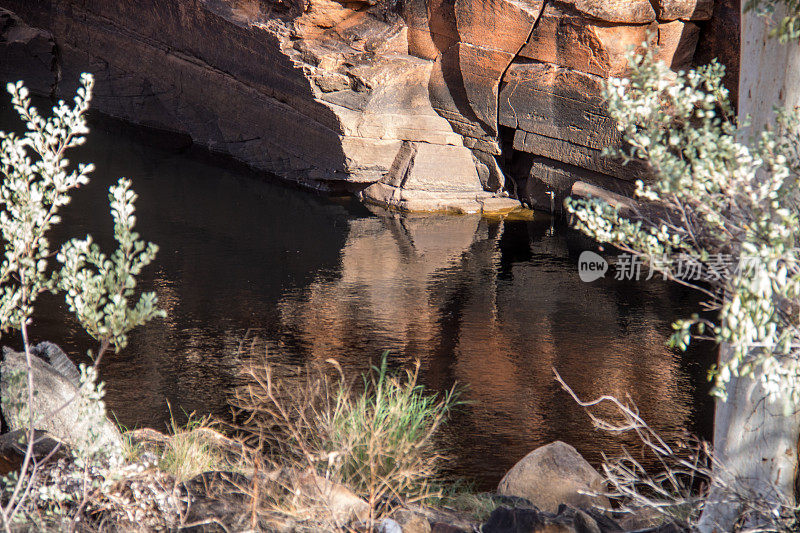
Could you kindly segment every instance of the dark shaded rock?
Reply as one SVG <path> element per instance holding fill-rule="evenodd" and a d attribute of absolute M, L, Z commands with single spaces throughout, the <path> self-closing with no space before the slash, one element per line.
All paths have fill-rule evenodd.
<path fill-rule="evenodd" d="M 592 516 L 581 510 L 577 510 L 574 515 L 573 520 L 573 526 L 576 532 L 577 533 L 602 533 L 599 526 Z"/>
<path fill-rule="evenodd" d="M 482 527 L 482 533 L 574 533 L 571 520 L 542 512 L 537 509 L 520 509 L 504 507 L 499 507 L 493 511 L 487 521 Z"/>
<path fill-rule="evenodd" d="M 738 89 L 740 54 L 740 0 L 717 0 L 714 4 L 714 11 L 711 20 L 705 23 L 702 29 L 693 63 L 697 65 L 707 64 L 715 58 L 726 67 L 726 74 L 723 80 L 724 85 L 730 92 L 732 100 L 735 106 L 738 100 Z"/>
<path fill-rule="evenodd" d="M 51 92 L 57 83 L 59 74 L 58 70 L 55 41 L 50 33 L 44 30 L 32 27 L 27 24 L 19 17 L 6 9 L 0 8 L 0 65 L 0 85 L 4 88 L 6 83 L 13 82 L 23 79 L 28 87 L 32 90 L 46 94 Z"/>
<path fill-rule="evenodd" d="M 621 526 L 618 522 L 611 518 L 603 512 L 596 509 L 586 509 L 581 511 L 583 512 L 593 519 L 603 533 L 616 533 L 625 531 L 625 528 Z"/>
<path fill-rule="evenodd" d="M 561 505 L 556 514 L 543 512 L 536 508 L 518 508 L 500 507 L 493 511 L 486 523 L 482 527 L 482 533 L 607 533 L 617 533 L 623 530 L 610 518 L 592 512 Z"/>
<path fill-rule="evenodd" d="M 534 208 L 548 211 L 552 208 L 556 213 L 561 212 L 565 198 L 575 193 L 574 185 L 579 182 L 589 184 L 623 196 L 632 195 L 634 188 L 633 183 L 610 176 L 548 158 L 525 153 L 517 155 L 513 164 L 512 172 L 517 180 L 517 194 L 520 199 Z M 631 168 L 638 167 L 634 163 L 630 163 Z M 642 171 L 640 176 L 644 176 L 646 172 Z"/>
<path fill-rule="evenodd" d="M 5 475 L 10 472 L 19 470 L 22 465 L 27 449 L 27 430 L 16 430 L 0 436 L 0 475 Z M 42 431 L 35 431 L 34 435 L 33 458 L 42 463 L 45 459 L 54 460 L 69 456 L 69 450 L 65 443 L 51 437 Z"/>

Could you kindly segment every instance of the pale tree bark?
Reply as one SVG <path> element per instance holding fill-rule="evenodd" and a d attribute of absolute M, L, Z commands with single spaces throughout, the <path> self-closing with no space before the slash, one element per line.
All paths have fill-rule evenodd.
<path fill-rule="evenodd" d="M 748 502 L 766 504 L 765 511 L 786 509 L 795 505 L 795 483 L 798 461 L 797 441 L 800 434 L 800 415 L 789 394 L 768 401 L 761 385 L 760 375 L 756 373 L 748 377 L 733 377 L 727 385 L 728 400 L 724 402 L 717 400 L 715 415 L 713 482 L 697 529 L 704 533 L 730 533 L 739 519 L 744 517 L 746 526 L 755 527 L 772 519 L 747 506 Z M 720 362 L 724 363 L 733 357 L 733 348 L 723 344 L 720 348 Z"/>
<path fill-rule="evenodd" d="M 750 12 L 741 12 L 741 41 L 738 115 L 742 124 L 745 117 L 750 117 L 751 125 L 742 130 L 743 140 L 747 140 L 752 134 L 756 134 L 772 123 L 774 119 L 773 106 L 793 108 L 800 106 L 800 43 L 796 42 L 781 44 L 777 38 L 768 37 L 769 32 L 786 14 L 786 7 L 778 6 L 771 21 Z"/>
<path fill-rule="evenodd" d="M 715 464 L 713 468 L 714 478 L 698 528 L 703 533 L 726 533 L 734 530 L 735 524 L 743 518 L 747 526 L 756 527 L 769 519 L 763 515 L 753 514 L 742 517 L 748 510 L 741 497 L 755 498 L 775 509 L 795 505 L 795 486 L 798 462 L 798 439 L 800 435 L 800 414 L 789 393 L 768 402 L 760 382 L 760 374 L 745 377 L 733 377 L 727 385 L 728 399 L 724 402 L 717 400 L 715 412 L 714 442 Z M 793 108 L 800 106 L 800 42 L 782 44 L 767 34 L 786 13 L 784 6 L 777 8 L 772 21 L 742 11 L 741 61 L 738 116 L 741 124 L 749 117 L 750 126 L 741 131 L 741 140 L 746 141 L 774 123 L 774 106 Z M 723 345 L 720 349 L 720 363 L 728 362 L 733 355 L 731 346 Z"/>

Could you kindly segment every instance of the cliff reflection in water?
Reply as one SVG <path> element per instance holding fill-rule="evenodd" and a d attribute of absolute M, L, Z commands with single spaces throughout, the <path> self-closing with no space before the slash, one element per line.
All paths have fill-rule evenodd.
<path fill-rule="evenodd" d="M 552 377 L 554 367 L 583 399 L 611 394 L 623 399 L 630 397 L 653 427 L 669 437 L 685 431 L 703 432 L 708 423 L 703 412 L 709 403 L 697 389 L 693 368 L 664 345 L 673 318 L 691 310 L 691 295 L 666 283 L 601 280 L 588 285 L 579 281 L 576 265 L 579 252 L 597 245 L 562 227 L 554 233 L 549 221 L 489 221 L 471 217 L 400 216 L 384 212 L 375 217 L 353 220 L 342 251 L 340 277 L 315 281 L 304 291 L 289 294 L 280 301 L 281 321 L 299 348 L 318 360 L 334 357 L 347 366 L 365 368 L 364 354 L 375 355 L 391 348 L 401 360 L 421 358 L 425 384 L 442 391 L 456 382 L 466 386 L 464 398 L 470 402 L 456 417 L 444 440 L 455 457 L 454 470 L 475 478 L 489 488 L 507 468 L 533 448 L 557 439 L 568 441 L 592 461 L 599 462 L 603 453 L 614 455 L 623 444 L 636 446 L 636 440 L 594 432 L 588 417 L 560 389 Z"/>
<path fill-rule="evenodd" d="M 619 439 L 594 431 L 587 416 L 557 387 L 551 370 L 554 366 L 582 397 L 630 394 L 645 419 L 666 433 L 710 430 L 709 400 L 701 386 L 711 353 L 675 354 L 663 345 L 672 321 L 697 309 L 693 295 L 678 287 L 656 282 L 579 281 L 576 264 L 580 251 L 597 246 L 561 225 L 551 231 L 550 220 L 538 214 L 534 221 L 488 221 L 476 217 L 406 216 L 369 211 L 353 201 L 322 198 L 263 181 L 215 163 L 180 145 L 168 148 L 161 137 L 125 133 L 96 125 L 86 146 L 72 159 L 95 162 L 97 169 L 90 185 L 76 193 L 53 242 L 90 233 L 108 250 L 113 243 L 106 199 L 107 187 L 121 175 L 131 177 L 137 194 L 138 232 L 161 247 L 156 263 L 143 273 L 141 288 L 156 291 L 169 316 L 133 332 L 128 348 L 104 359 L 100 374 L 107 383 L 107 404 L 122 425 L 164 428 L 170 417 L 167 400 L 179 422 L 185 411 L 228 416 L 227 398 L 248 358 L 238 352 L 247 332 L 269 346 L 271 356 L 287 364 L 333 357 L 352 370 L 364 371 L 388 349 L 396 367 L 420 357 L 424 383 L 439 391 L 457 382 L 468 388 L 463 397 L 471 402 L 457 413 L 441 439 L 453 454 L 452 471 L 475 478 L 481 487 L 490 488 L 514 462 L 536 446 L 559 438 L 573 444 L 592 461 L 620 449 Z M 71 354 L 81 354 L 94 345 L 66 311 L 63 300 L 48 296 L 39 301 L 31 338 L 57 341 Z"/>

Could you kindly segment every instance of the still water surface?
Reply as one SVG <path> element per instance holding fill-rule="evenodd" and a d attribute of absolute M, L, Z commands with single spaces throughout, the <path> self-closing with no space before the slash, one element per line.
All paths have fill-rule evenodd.
<path fill-rule="evenodd" d="M 168 401 L 178 418 L 191 411 L 228 416 L 227 398 L 248 358 L 239 349 L 243 339 L 256 340 L 278 360 L 294 364 L 334 357 L 348 369 L 363 371 L 389 349 L 394 366 L 421 359 L 423 383 L 437 391 L 462 383 L 469 404 L 457 412 L 441 439 L 452 455 L 450 470 L 490 489 L 509 467 L 534 447 L 559 439 L 572 444 L 592 462 L 637 443 L 594 431 L 587 416 L 553 382 L 553 367 L 585 398 L 608 394 L 632 398 L 647 421 L 670 437 L 685 431 L 707 435 L 710 425 L 710 405 L 703 376 L 712 356 L 710 348 L 680 355 L 664 346 L 673 319 L 692 313 L 697 299 L 684 289 L 661 282 L 580 281 L 576 266 L 579 253 L 598 245 L 542 214 L 529 221 L 493 221 L 467 216 L 404 216 L 366 208 L 351 200 L 323 198 L 263 180 L 246 171 L 232 169 L 190 149 L 170 146 L 169 138 L 98 123 L 78 158 L 97 165 L 91 184 L 77 192 L 64 218 L 67 230 L 53 240 L 90 233 L 107 246 L 112 243 L 105 191 L 120 176 L 129 176 L 138 195 L 139 233 L 161 246 L 157 261 L 144 273 L 143 288 L 156 291 L 169 316 L 132 333 L 129 348 L 104 360 L 101 375 L 107 383 L 107 404 L 123 425 L 163 428 L 169 419 Z M 58 300 L 49 296 L 41 302 L 33 331 L 34 340 L 50 339 L 76 355 L 94 346 Z"/>

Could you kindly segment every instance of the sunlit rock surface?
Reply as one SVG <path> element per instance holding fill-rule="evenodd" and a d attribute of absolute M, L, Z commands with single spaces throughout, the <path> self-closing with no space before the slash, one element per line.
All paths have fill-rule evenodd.
<path fill-rule="evenodd" d="M 738 10 L 735 1 L 689 0 L 359 0 L 352 2 L 323 0 L 0 0 L 0 26 L 0 73 L 5 80 L 25 79 L 38 93 L 70 96 L 81 71 L 92 71 L 97 79 L 95 109 L 136 123 L 185 134 L 195 142 L 296 183 L 319 190 L 356 193 L 366 202 L 412 211 L 500 212 L 519 206 L 508 194 L 537 207 L 558 206 L 576 178 L 626 193 L 633 178 L 643 175 L 641 168 L 625 167 L 601 154 L 602 148 L 619 144 L 618 135 L 604 109 L 600 92 L 605 77 L 625 75 L 625 50 L 644 41 L 660 46 L 660 57 L 676 70 L 719 56 L 736 68 Z M 563 179 L 547 181 L 557 171 Z"/>

